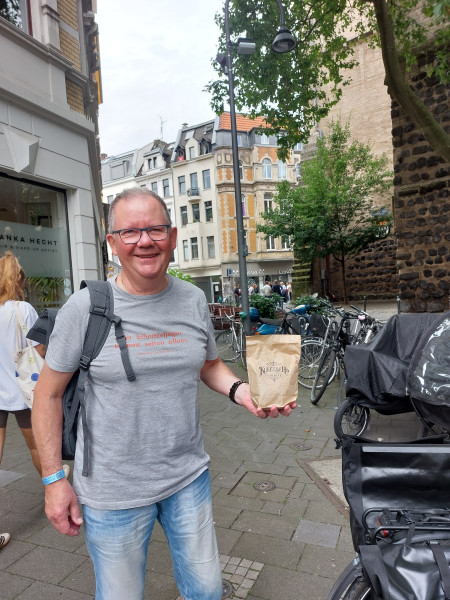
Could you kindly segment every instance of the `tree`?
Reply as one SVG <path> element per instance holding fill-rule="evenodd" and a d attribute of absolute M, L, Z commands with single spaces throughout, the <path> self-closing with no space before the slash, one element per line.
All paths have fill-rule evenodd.
<path fill-rule="evenodd" d="M 9 21 L 20 28 L 22 23 L 21 18 L 20 8 L 18 0 L 0 0 L 0 16 Z"/>
<path fill-rule="evenodd" d="M 193 284 L 193 285 L 197 285 L 191 276 L 191 275 L 183 273 L 182 271 L 174 267 L 169 267 L 167 272 L 172 276 L 189 282 Z"/>
<path fill-rule="evenodd" d="M 346 275 L 346 259 L 364 249 L 368 244 L 388 235 L 392 218 L 388 210 L 375 208 L 374 200 L 381 194 L 386 195 L 392 186 L 392 172 L 387 169 L 388 160 L 386 155 L 374 156 L 371 152 L 370 146 L 350 140 L 349 123 L 343 126 L 337 121 L 331 123 L 329 136 L 318 140 L 316 157 L 303 163 L 301 184 L 293 189 L 287 181 L 280 183 L 275 201 L 278 206 L 261 215 L 266 223 L 258 226 L 258 230 L 267 235 L 278 236 L 290 236 L 295 255 L 303 262 L 310 262 L 316 257 L 325 257 L 331 255 L 340 263 L 345 303 L 347 302 Z"/>
<path fill-rule="evenodd" d="M 450 82 L 449 56 L 450 34 L 449 0 L 330 0 L 282 0 L 286 10 L 286 22 L 298 41 L 295 51 L 282 55 L 276 54 L 270 49 L 279 21 L 278 11 L 274 0 L 234 0 L 230 5 L 230 27 L 234 36 L 245 35 L 256 41 L 256 54 L 237 59 L 234 64 L 236 108 L 253 116 L 266 116 L 269 132 L 277 134 L 281 158 L 286 158 L 289 151 L 297 142 L 306 142 L 313 126 L 328 114 L 331 108 L 339 101 L 343 87 L 349 83 L 350 71 L 356 64 L 353 54 L 354 42 L 349 41 L 348 32 L 353 32 L 354 40 L 365 37 L 369 44 L 381 47 L 386 76 L 385 81 L 390 93 L 421 130 L 436 152 L 450 163 L 450 136 L 425 105 L 412 91 L 407 81 L 407 71 L 416 63 L 418 50 L 428 51 L 436 57 L 434 65 L 428 67 L 430 74 L 434 73 L 443 83 Z M 220 79 L 209 83 L 206 89 L 212 93 L 212 105 L 217 113 L 223 112 L 228 96 L 228 87 L 219 66 L 215 64 Z M 225 42 L 223 36 L 218 50 L 223 50 Z M 217 20 L 223 27 L 223 16 L 217 15 Z"/>

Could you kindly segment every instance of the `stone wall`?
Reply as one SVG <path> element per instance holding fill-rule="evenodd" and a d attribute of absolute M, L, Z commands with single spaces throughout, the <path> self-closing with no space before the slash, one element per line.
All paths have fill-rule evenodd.
<path fill-rule="evenodd" d="M 394 219 L 396 236 L 398 241 L 397 264 L 399 275 L 398 285 L 402 312 L 435 312 L 447 310 L 449 305 L 450 271 L 450 165 L 435 153 L 421 132 L 394 101 L 392 107 L 394 159 Z M 439 123 L 450 133 L 450 85 L 441 84 L 437 79 L 428 77 L 425 71 L 427 59 L 423 59 L 410 79 L 417 95 L 430 109 Z"/>
<path fill-rule="evenodd" d="M 355 257 L 348 258 L 346 265 L 346 280 L 348 300 L 360 300 L 366 297 L 370 299 L 396 299 L 398 294 L 398 274 L 396 261 L 397 245 L 395 237 L 389 237 L 371 244 L 365 250 Z M 340 263 L 330 257 L 327 276 L 329 290 L 339 301 L 343 301 L 343 289 Z M 321 289 L 320 277 L 321 267 L 326 266 L 323 260 L 321 265 L 318 261 L 314 266 L 313 292 Z"/>

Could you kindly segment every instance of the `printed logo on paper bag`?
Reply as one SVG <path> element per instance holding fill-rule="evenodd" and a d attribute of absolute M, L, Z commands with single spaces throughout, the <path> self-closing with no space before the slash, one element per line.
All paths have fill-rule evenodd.
<path fill-rule="evenodd" d="M 275 382 L 278 379 L 289 373 L 289 369 L 280 363 L 274 361 L 270 361 L 263 366 L 259 366 L 260 376 L 264 376 L 270 379 Z"/>

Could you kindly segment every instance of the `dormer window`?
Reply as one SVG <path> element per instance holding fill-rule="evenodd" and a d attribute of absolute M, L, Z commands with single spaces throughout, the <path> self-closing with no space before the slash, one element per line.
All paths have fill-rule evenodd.
<path fill-rule="evenodd" d="M 208 154 L 212 152 L 212 145 L 209 141 L 203 140 L 200 145 L 200 155 L 203 155 Z"/>

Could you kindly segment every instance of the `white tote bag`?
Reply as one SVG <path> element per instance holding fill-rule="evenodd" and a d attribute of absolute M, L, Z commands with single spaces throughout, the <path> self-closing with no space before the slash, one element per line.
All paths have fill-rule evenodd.
<path fill-rule="evenodd" d="M 16 319 L 17 347 L 20 348 L 16 353 L 14 358 L 17 380 L 17 382 L 22 392 L 25 402 L 29 408 L 32 408 L 34 389 L 44 362 L 44 360 L 40 355 L 32 344 L 27 338 L 27 347 L 21 348 L 22 342 L 20 332 L 22 330 L 25 336 L 28 330 L 23 322 L 19 307 L 19 303 L 15 302 Z"/>

